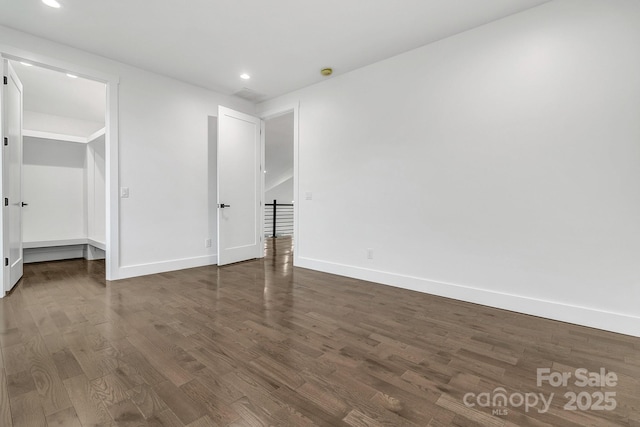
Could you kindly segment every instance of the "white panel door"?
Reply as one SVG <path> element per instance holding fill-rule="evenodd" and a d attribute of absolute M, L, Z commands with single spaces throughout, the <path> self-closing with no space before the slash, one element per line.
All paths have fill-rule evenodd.
<path fill-rule="evenodd" d="M 262 183 L 261 170 L 261 143 L 260 134 L 261 122 L 258 118 L 220 106 L 218 110 L 218 146 L 217 167 L 218 203 L 218 266 L 261 257 L 262 249 L 260 232 Z"/>
<path fill-rule="evenodd" d="M 4 128 L 4 133 L 3 137 L 7 138 L 6 143 L 3 147 L 3 187 L 4 221 L 3 228 L 4 232 L 3 243 L 5 250 L 5 258 L 8 258 L 8 266 L 9 270 L 8 281 L 4 287 L 5 292 L 10 291 L 23 275 L 22 211 L 23 202 L 22 197 L 22 138 L 23 86 L 15 72 L 7 60 L 3 60 L 4 75 L 7 79 L 7 84 L 3 86 L 4 94 L 3 98 L 4 104 L 3 112 Z"/>

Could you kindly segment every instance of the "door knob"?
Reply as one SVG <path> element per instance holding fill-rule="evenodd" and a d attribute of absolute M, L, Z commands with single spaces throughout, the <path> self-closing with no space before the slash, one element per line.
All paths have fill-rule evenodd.
<path fill-rule="evenodd" d="M 226 205 L 223 203 L 218 205 L 220 206 L 219 207 L 221 208 L 230 207 L 230 205 Z"/>
<path fill-rule="evenodd" d="M 21 206 L 24 207 L 24 206 L 28 206 L 28 203 L 22 202 L 21 201 Z"/>

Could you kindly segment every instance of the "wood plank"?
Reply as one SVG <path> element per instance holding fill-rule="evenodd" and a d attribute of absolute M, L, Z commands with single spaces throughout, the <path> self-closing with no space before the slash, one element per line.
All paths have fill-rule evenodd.
<path fill-rule="evenodd" d="M 215 427 L 221 425 L 217 423 L 209 416 L 207 415 L 193 422 L 188 424 L 186 427 Z"/>
<path fill-rule="evenodd" d="M 10 407 L 9 395 L 6 376 L 4 368 L 0 368 L 0 426 L 4 426 L 11 427 L 12 423 Z"/>
<path fill-rule="evenodd" d="M 82 427 L 79 419 L 74 409 L 71 407 L 62 410 L 53 414 L 47 416 L 46 419 L 48 427 Z"/>
<path fill-rule="evenodd" d="M 28 393 L 36 390 L 35 383 L 32 376 L 30 372 L 26 370 L 20 372 L 6 376 L 8 396 L 11 398 L 16 397 L 22 394 Z"/>
<path fill-rule="evenodd" d="M 31 391 L 11 399 L 10 402 L 11 411 L 14 427 L 46 427 L 47 425 L 46 419 L 40 403 L 40 399 L 36 391 Z"/>
<path fill-rule="evenodd" d="M 120 401 L 112 405 L 108 406 L 108 410 L 116 424 L 120 427 L 145 427 L 148 425 L 143 416 L 138 409 L 129 399 Z"/>
<path fill-rule="evenodd" d="M 207 411 L 201 403 L 197 402 L 187 395 L 179 388 L 169 381 L 165 381 L 165 382 L 158 384 L 154 387 L 157 393 L 165 403 L 180 420 L 183 424 L 188 424 L 206 415 Z"/>
<path fill-rule="evenodd" d="M 94 379 L 105 375 L 111 372 L 115 369 L 115 366 L 110 365 L 103 360 L 99 353 L 85 348 L 70 348 L 71 353 L 81 368 L 84 375 L 89 379 Z"/>
<path fill-rule="evenodd" d="M 145 337 L 139 334 L 132 334 L 127 337 L 128 341 L 141 352 L 153 367 L 160 372 L 175 385 L 179 386 L 192 380 L 194 377 L 171 358 L 165 355 Z"/>
<path fill-rule="evenodd" d="M 49 415 L 70 407 L 71 403 L 66 390 L 59 375 L 51 356 L 48 352 L 44 342 L 41 337 L 38 335 L 29 339 L 25 345 L 27 359 L 29 360 L 30 366 L 29 370 L 33 378 L 38 393 L 41 399 L 41 402 L 45 415 Z"/>
<path fill-rule="evenodd" d="M 285 385 L 293 389 L 296 389 L 304 383 L 304 379 L 294 371 L 287 366 L 274 360 L 271 357 L 263 356 L 257 359 L 253 360 L 248 364 L 254 369 L 254 372 L 258 372 L 266 378 L 269 378 L 274 381 L 279 385 Z"/>
<path fill-rule="evenodd" d="M 263 427 L 278 425 L 278 422 L 258 405 L 254 405 L 248 397 L 243 397 L 232 403 L 231 408 L 242 418 L 228 425 L 230 426 L 239 427 L 241 426 L 258 427 Z"/>
<path fill-rule="evenodd" d="M 146 384 L 142 384 L 127 391 L 127 394 L 131 400 L 141 412 L 145 419 L 151 418 L 169 408 L 162 399 L 158 396 L 153 387 Z"/>
<path fill-rule="evenodd" d="M 169 409 L 166 410 L 154 415 L 146 420 L 149 427 L 184 427 L 184 425 L 173 412 Z"/>
<path fill-rule="evenodd" d="M 349 406 L 343 401 L 328 390 L 313 383 L 307 382 L 300 387 L 295 391 L 327 413 L 335 417 L 342 418 L 346 416 L 349 411 Z"/>
<path fill-rule="evenodd" d="M 199 347 L 189 350 L 189 353 L 202 363 L 202 368 L 207 368 L 219 375 L 223 375 L 234 370 L 238 365 L 229 358 L 214 351 L 211 351 L 205 348 Z M 194 374 L 197 375 L 197 370 Z M 198 369 L 199 372 L 202 369 Z"/>
<path fill-rule="evenodd" d="M 78 363 L 73 354 L 70 350 L 65 348 L 57 352 L 52 354 L 51 356 L 58 371 L 59 375 L 62 380 L 70 378 L 84 373 L 81 367 Z"/>
<path fill-rule="evenodd" d="M 456 413 L 460 417 L 467 419 L 467 420 L 474 421 L 484 426 L 491 427 L 503 427 L 506 422 L 479 410 L 466 406 L 460 401 L 454 400 L 443 395 L 436 403 L 442 407 Z"/>
<path fill-rule="evenodd" d="M 284 404 L 276 398 L 273 393 L 277 390 L 277 387 L 260 377 L 254 376 L 248 371 L 238 370 L 225 375 L 221 378 L 228 386 L 237 390 L 249 399 L 253 407 L 260 408 L 260 412 L 264 413 L 269 419 L 273 418 L 278 411 L 281 410 Z"/>
<path fill-rule="evenodd" d="M 282 404 L 281 409 L 275 412 L 274 417 L 280 420 L 280 424 L 305 425 L 314 425 L 330 427 L 344 427 L 347 425 L 340 419 L 343 417 L 334 415 L 328 412 L 307 397 L 287 387 L 281 387 L 273 394 Z M 323 403 L 327 403 L 327 399 L 322 399 L 314 396 L 316 401 Z M 331 408 L 334 413 L 336 408 Z"/>
<path fill-rule="evenodd" d="M 64 340 L 62 333 L 54 333 L 46 335 L 41 335 L 49 352 L 52 355 L 61 351 L 67 350 L 68 352 L 67 344 Z"/>
<path fill-rule="evenodd" d="M 228 404 L 233 403 L 245 395 L 234 387 L 230 386 L 228 383 L 224 382 L 220 376 L 207 368 L 205 368 L 197 373 L 197 379 L 209 389 L 210 394 L 213 398 L 218 399 Z"/>
<path fill-rule="evenodd" d="M 21 339 L 22 337 L 19 328 L 11 328 L 9 329 L 0 329 L 0 347 L 4 348 L 6 347 L 10 347 L 17 344 L 21 343 Z"/>
<path fill-rule="evenodd" d="M 198 403 L 207 410 L 210 418 L 216 424 L 223 425 L 223 426 L 231 423 L 239 419 L 239 415 L 228 405 L 224 402 L 216 399 L 212 399 L 209 389 L 202 384 L 198 379 L 196 379 L 180 387 L 181 390 L 194 401 Z"/>
<path fill-rule="evenodd" d="M 355 427 L 384 427 L 384 424 L 377 421 L 363 413 L 357 410 L 352 410 L 344 417 L 343 421 L 349 425 Z"/>
<path fill-rule="evenodd" d="M 109 374 L 102 377 L 97 378 L 90 381 L 90 386 L 97 397 L 108 407 L 112 406 L 120 402 L 129 398 L 127 391 L 128 391 L 127 385 L 114 374 Z"/>
<path fill-rule="evenodd" d="M 69 396 L 77 415 L 83 426 L 109 426 L 113 425 L 112 419 L 105 405 L 95 393 L 88 380 L 84 375 L 81 375 L 64 380 L 64 384 L 69 394 Z"/>
<path fill-rule="evenodd" d="M 166 378 L 157 370 L 136 350 L 135 352 L 124 354 L 120 356 L 118 366 L 113 372 L 121 379 L 129 384 L 129 388 L 144 383 L 152 385 L 166 381 Z"/>
<path fill-rule="evenodd" d="M 2 350 L 3 354 L 4 368 L 7 375 L 15 374 L 21 372 L 29 370 L 30 365 L 26 355 L 26 350 L 24 345 L 21 343 L 12 346 L 3 348 Z"/>

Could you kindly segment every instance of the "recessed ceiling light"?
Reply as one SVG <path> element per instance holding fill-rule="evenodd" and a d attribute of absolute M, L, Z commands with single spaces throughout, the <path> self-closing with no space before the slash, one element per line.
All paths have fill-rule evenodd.
<path fill-rule="evenodd" d="M 74 79 L 78 78 L 78 76 L 73 74 L 67 73 L 66 75 L 70 78 Z"/>
<path fill-rule="evenodd" d="M 23 66 L 30 67 L 34 65 L 27 62 L 22 62 L 21 60 L 20 64 L 22 64 Z"/>
<path fill-rule="evenodd" d="M 61 4 L 56 0 L 42 0 L 43 3 L 48 6 L 54 8 L 60 8 L 61 6 Z"/>
<path fill-rule="evenodd" d="M 245 80 L 247 80 L 251 78 L 247 73 L 244 73 L 240 75 L 240 79 L 241 78 Z"/>

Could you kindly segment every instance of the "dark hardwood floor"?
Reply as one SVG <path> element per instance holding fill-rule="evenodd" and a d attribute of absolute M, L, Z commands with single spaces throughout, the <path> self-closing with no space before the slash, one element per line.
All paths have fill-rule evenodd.
<path fill-rule="evenodd" d="M 267 258 L 219 268 L 213 266 L 105 283 L 103 262 L 77 260 L 26 265 L 24 279 L 10 295 L 0 301 L 0 426 L 281 426 L 476 426 L 550 425 L 555 426 L 640 426 L 640 339 L 562 323 L 292 267 L 290 239 L 269 240 Z M 601 368 L 618 376 L 615 384 L 576 385 L 576 368 L 599 373 Z M 537 384 L 537 368 L 573 373 L 566 385 Z M 572 398 L 564 393 L 576 393 L 575 411 L 564 408 Z M 540 400 L 533 406 L 534 399 L 552 399 L 548 407 Z M 495 397 L 506 396 L 505 403 Z"/>

